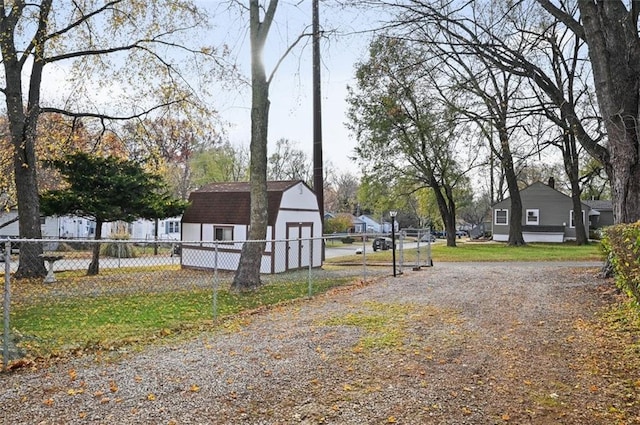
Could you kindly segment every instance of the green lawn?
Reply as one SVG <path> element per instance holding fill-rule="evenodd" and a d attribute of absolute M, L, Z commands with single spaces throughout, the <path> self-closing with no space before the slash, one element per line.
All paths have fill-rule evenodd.
<path fill-rule="evenodd" d="M 441 239 L 431 245 L 431 258 L 435 261 L 447 262 L 518 261 L 597 261 L 604 260 L 599 241 L 588 245 L 578 246 L 570 242 L 561 244 L 555 243 L 532 243 L 519 247 L 512 247 L 500 242 L 473 242 L 465 240 L 456 240 L 457 247 L 447 247 L 445 241 Z M 372 262 L 381 261 L 391 261 L 392 255 L 391 251 L 383 251 L 371 252 L 368 244 L 367 260 Z M 338 263 L 348 261 L 362 262 L 362 258 L 359 254 L 326 260 Z M 415 262 L 417 253 L 415 249 L 406 249 L 403 254 L 405 263 Z M 423 244 L 421 248 L 420 257 L 425 260 L 427 252 L 427 245 Z M 397 257 L 400 252 L 396 251 Z"/>
<path fill-rule="evenodd" d="M 308 281 L 295 280 L 266 284 L 258 290 L 246 293 L 234 293 L 227 286 L 217 291 L 214 322 L 213 292 L 211 288 L 199 289 L 146 292 L 142 289 L 135 293 L 96 296 L 78 295 L 56 298 L 23 297 L 23 301 L 12 303 L 10 324 L 18 339 L 19 345 L 29 357 L 47 358 L 51 356 L 62 356 L 79 350 L 108 351 L 124 346 L 135 347 L 155 342 L 172 335 L 183 334 L 188 335 L 190 330 L 215 329 L 216 325 L 224 325 L 226 319 L 239 313 L 306 297 L 309 293 Z M 333 287 L 349 283 L 351 278 L 316 279 L 312 281 L 312 295 L 326 291 Z M 13 292 L 29 290 L 34 286 L 15 284 Z M 76 285 L 83 285 L 82 280 L 93 277 L 74 277 Z M 170 274 L 163 270 L 163 279 L 171 279 Z M 180 276 L 177 270 L 176 280 Z"/>
<path fill-rule="evenodd" d="M 77 272 L 59 273 L 57 286 L 45 287 L 39 282 L 27 284 L 18 282 L 13 284 L 14 300 L 11 307 L 11 329 L 16 331 L 20 346 L 29 356 L 38 357 L 57 356 L 80 350 L 108 351 L 122 346 L 137 347 L 163 340 L 170 335 L 189 334 L 189 330 L 215 329 L 213 291 L 209 289 L 175 290 L 179 285 L 169 285 L 170 290 L 147 292 L 142 288 L 126 294 L 114 295 L 107 290 L 96 296 L 72 292 L 74 288 L 96 285 L 103 289 L 105 285 L 128 285 L 132 281 L 140 281 L 142 277 L 155 284 L 180 282 L 185 271 L 156 268 L 143 270 L 130 270 L 130 281 L 123 272 L 112 276 L 106 272 L 100 277 L 85 276 Z M 440 240 L 430 246 L 433 263 L 457 261 L 566 261 L 602 260 L 603 256 L 598 243 L 582 246 L 571 244 L 532 244 L 522 247 L 510 247 L 502 243 L 485 243 L 458 241 L 458 247 L 448 247 Z M 238 317 L 238 313 L 306 297 L 308 293 L 308 281 L 300 273 L 277 283 L 266 284 L 257 291 L 240 294 L 229 291 L 228 285 L 217 292 L 215 309 L 219 325 L 225 323 L 225 318 Z M 345 277 L 324 277 L 312 280 L 313 294 L 324 292 L 333 287 L 348 283 L 353 279 Z M 340 263 L 363 263 L 361 254 L 326 260 L 324 269 L 341 268 Z M 390 251 L 367 252 L 366 260 L 370 264 L 391 262 L 392 255 Z M 62 297 L 44 298 L 36 296 L 40 291 L 61 290 L 65 280 L 70 288 Z M 404 251 L 405 265 L 416 261 L 416 249 Z M 427 252 L 426 245 L 421 247 L 421 257 L 423 262 Z"/>

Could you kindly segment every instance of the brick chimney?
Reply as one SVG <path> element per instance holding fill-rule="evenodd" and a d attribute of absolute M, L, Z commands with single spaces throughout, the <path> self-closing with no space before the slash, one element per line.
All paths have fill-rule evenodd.
<path fill-rule="evenodd" d="M 550 177 L 548 180 L 548 186 L 552 188 L 555 188 L 555 181 L 554 177 Z"/>

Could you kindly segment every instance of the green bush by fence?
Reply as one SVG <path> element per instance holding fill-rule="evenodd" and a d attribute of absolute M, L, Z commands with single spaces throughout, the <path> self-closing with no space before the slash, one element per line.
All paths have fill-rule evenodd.
<path fill-rule="evenodd" d="M 605 230 L 602 244 L 613 267 L 617 286 L 635 300 L 636 304 L 640 304 L 640 221 L 632 224 L 622 224 L 609 227 Z"/>

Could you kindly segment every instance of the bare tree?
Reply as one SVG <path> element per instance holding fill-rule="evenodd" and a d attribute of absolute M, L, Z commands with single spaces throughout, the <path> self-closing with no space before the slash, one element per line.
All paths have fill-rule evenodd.
<path fill-rule="evenodd" d="M 4 86 L 1 91 L 5 98 L 11 142 L 14 148 L 14 169 L 16 186 L 20 236 L 27 238 L 41 238 L 41 232 L 35 145 L 38 119 L 41 114 L 53 112 L 72 117 L 91 117 L 97 119 L 104 130 L 109 120 L 131 118 L 148 114 L 161 106 L 174 105 L 189 101 L 189 94 L 194 87 L 187 84 L 180 71 L 187 55 L 213 56 L 212 50 L 198 48 L 186 49 L 183 37 L 194 28 L 205 23 L 205 17 L 192 5 L 185 1 L 87 0 L 55 3 L 51 0 L 31 1 L 18 0 L 11 2 L 0 2 L 0 51 L 2 58 Z M 63 105 L 43 105 L 41 93 L 48 69 L 56 65 L 64 68 L 68 77 L 75 85 Z M 17 276 L 43 276 L 46 271 L 39 256 L 43 247 L 37 244 L 28 244 L 21 251 Z M 87 93 L 98 90 L 111 91 L 111 101 L 101 106 Z M 115 111 L 132 93 L 143 95 L 127 112 Z M 173 61 L 166 52 L 181 49 L 181 62 Z"/>
<path fill-rule="evenodd" d="M 267 200 L 267 160 L 268 120 L 270 104 L 269 97 L 269 87 L 271 78 L 267 78 L 262 56 L 266 40 L 275 15 L 278 0 L 270 0 L 266 9 L 262 15 L 259 0 L 250 0 L 249 5 L 250 11 L 251 75 L 252 101 L 251 118 L 250 169 L 250 194 L 251 204 L 250 225 L 248 239 L 253 240 L 264 240 L 266 236 L 268 215 Z M 232 287 L 238 290 L 246 290 L 260 286 L 260 267 L 265 244 L 261 243 L 247 243 L 243 245 L 242 251 L 238 267 L 235 274 Z"/>
<path fill-rule="evenodd" d="M 268 158 L 268 169 L 267 173 L 270 180 L 301 180 L 311 187 L 313 182 L 313 177 L 312 172 L 313 166 L 312 162 L 302 150 L 296 147 L 294 142 L 284 138 L 280 138 L 276 143 L 276 150 Z"/>
<path fill-rule="evenodd" d="M 414 0 L 409 2 L 388 2 L 401 11 L 402 21 L 423 29 L 433 37 L 429 40 L 445 39 L 447 46 L 455 46 L 456 50 L 485 63 L 488 68 L 495 68 L 512 78 L 525 78 L 545 97 L 539 99 L 538 111 L 551 103 L 556 108 L 559 120 L 555 123 L 567 131 L 593 156 L 604 164 L 610 164 L 610 154 L 597 136 L 593 137 L 585 126 L 584 118 L 576 106 L 571 78 L 575 78 L 574 69 L 567 68 L 576 63 L 572 56 L 562 57 L 566 52 L 558 50 L 558 45 L 552 44 L 558 32 L 553 22 L 544 22 L 544 12 L 535 1 L 526 0 L 510 3 L 484 1 L 466 2 L 455 0 L 425 1 Z M 575 165 L 571 161 L 578 160 L 568 138 L 564 150 L 571 179 L 575 182 L 574 200 L 579 203 L 579 189 L 575 185 L 578 181 L 575 174 Z M 556 8 L 549 1 L 539 1 L 559 16 L 564 12 Z M 498 137 L 501 144 L 506 140 L 498 130 Z M 582 50 L 578 49 L 572 52 L 576 58 Z M 514 189 L 510 187 L 510 196 L 514 195 Z M 512 222 L 519 220 L 514 216 Z M 586 1 L 578 4 L 591 3 Z M 564 18 L 570 17 L 565 13 Z"/>
<path fill-rule="evenodd" d="M 281 63 L 300 41 L 312 34 L 303 31 L 286 49 L 268 76 L 263 62 L 263 51 L 278 5 L 278 0 L 268 0 L 264 7 L 259 0 L 249 0 L 249 27 L 251 50 L 251 85 L 252 97 L 251 120 L 250 165 L 250 196 L 251 202 L 250 227 L 248 236 L 250 240 L 261 241 L 265 240 L 267 229 L 267 154 L 269 111 L 270 107 L 269 92 L 270 84 Z M 260 268 L 265 242 L 244 244 L 242 250 L 238 267 L 235 274 L 232 286 L 235 290 L 246 290 L 258 287 L 261 283 L 260 274 Z"/>
<path fill-rule="evenodd" d="M 548 0 L 537 0 L 542 6 L 588 45 L 588 52 L 593 72 L 596 92 L 601 115 L 606 129 L 608 142 L 605 148 L 600 145 L 595 157 L 602 163 L 609 177 L 613 195 L 614 218 L 617 223 L 630 223 L 640 219 L 640 182 L 639 125 L 640 97 L 638 90 L 640 83 L 640 38 L 638 32 L 638 5 L 635 1 L 610 0 L 606 1 L 584 0 L 577 0 L 578 8 L 571 9 L 563 3 L 557 5 Z M 581 139 L 581 143 L 591 152 Z"/>

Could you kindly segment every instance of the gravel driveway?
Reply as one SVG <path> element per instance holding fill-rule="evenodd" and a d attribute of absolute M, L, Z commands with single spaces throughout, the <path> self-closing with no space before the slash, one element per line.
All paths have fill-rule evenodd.
<path fill-rule="evenodd" d="M 58 364 L 42 370 L 24 370 L 1 375 L 0 402 L 4 424 L 364 424 L 402 423 L 407 424 L 609 424 L 611 404 L 617 402 L 609 392 L 593 390 L 609 385 L 617 377 L 594 373 L 596 366 L 587 364 L 595 353 L 586 328 L 613 299 L 612 283 L 598 278 L 596 263 L 436 263 L 433 267 L 334 292 L 320 297 L 242 317 L 216 332 L 185 343 L 154 347 L 109 364 L 90 356 Z M 640 423 L 640 419 L 627 416 L 624 423 Z"/>

